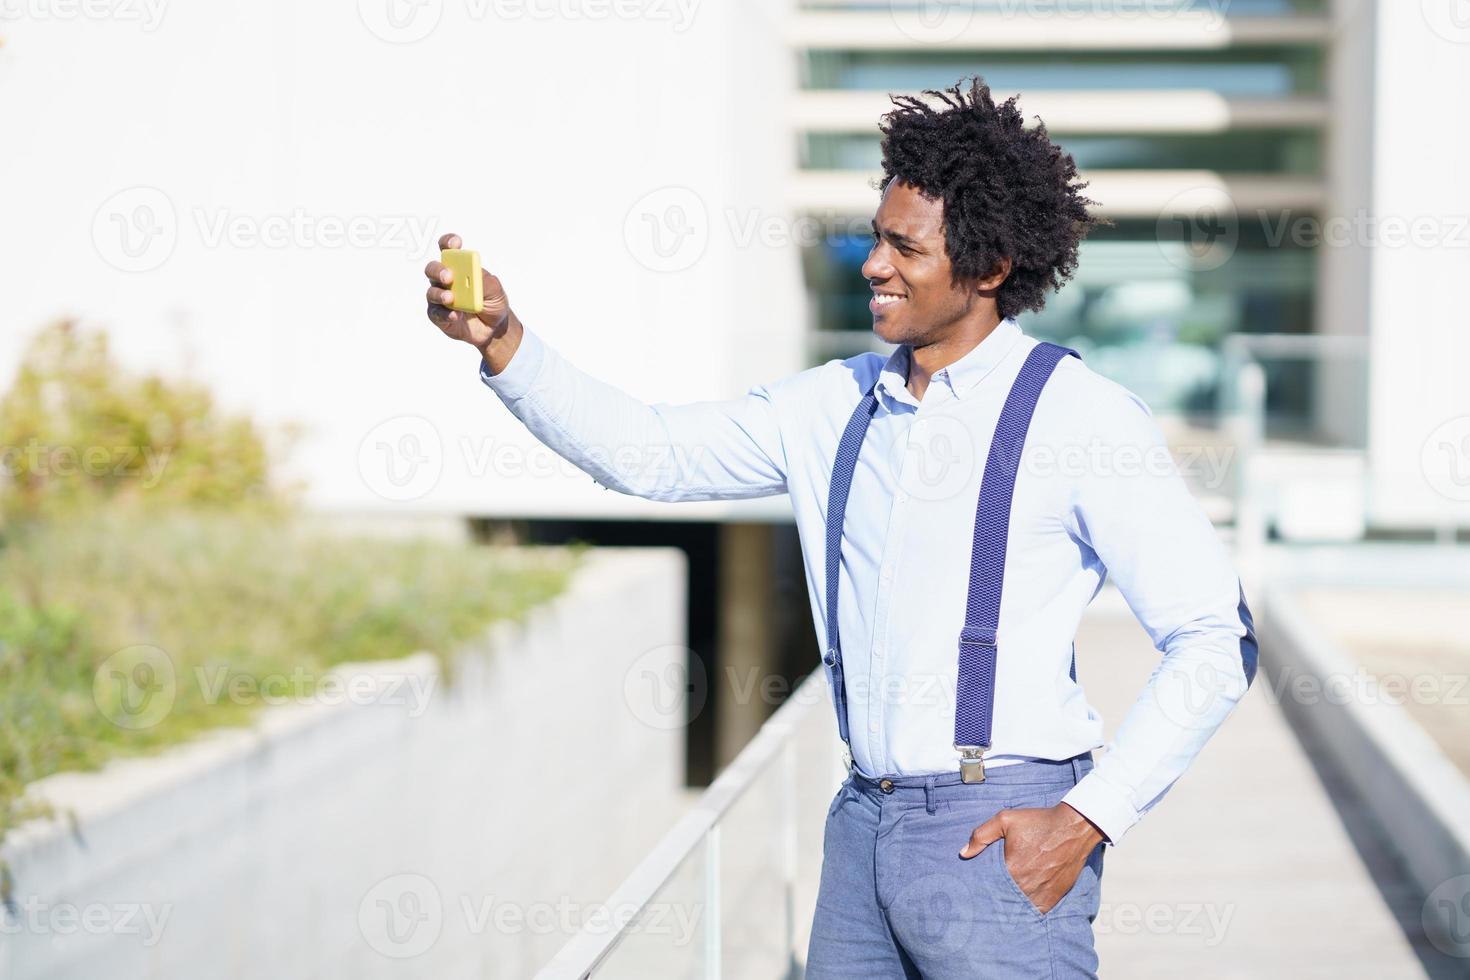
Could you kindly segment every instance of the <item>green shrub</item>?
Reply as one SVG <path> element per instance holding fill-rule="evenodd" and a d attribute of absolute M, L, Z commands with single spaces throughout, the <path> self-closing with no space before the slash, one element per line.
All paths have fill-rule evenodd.
<path fill-rule="evenodd" d="M 539 549 L 345 537 L 312 529 L 295 514 L 293 489 L 272 485 L 266 440 L 250 420 L 222 415 L 197 384 L 130 375 L 110 357 L 106 338 L 60 323 L 41 332 L 30 345 L 13 385 L 0 404 L 0 698 L 0 839 L 19 820 L 38 812 L 24 801 L 25 786 L 52 773 L 96 768 L 114 757 L 153 751 L 210 728 L 247 722 L 269 696 L 307 697 L 330 668 L 343 662 L 391 659 L 428 649 L 450 670 L 450 654 L 501 619 L 518 616 L 562 590 L 583 548 Z M 167 711 L 145 719 L 119 712 L 137 670 L 149 671 L 138 690 L 167 674 Z M 0 900 L 8 879 L 0 865 Z"/>
<path fill-rule="evenodd" d="M 193 382 L 126 373 L 111 355 L 106 334 L 81 330 L 66 320 L 38 332 L 26 350 L 13 384 L 0 401 L 0 516 L 9 521 L 61 516 L 114 498 L 159 506 L 253 507 L 280 510 L 299 487 L 273 487 L 268 477 L 270 451 L 265 436 L 249 419 L 222 414 L 205 388 Z M 295 433 L 286 429 L 279 434 L 284 449 Z"/>
<path fill-rule="evenodd" d="M 95 768 L 115 756 L 152 751 L 210 728 L 245 722 L 263 704 L 252 688 L 270 678 L 266 695 L 307 696 L 329 667 L 345 662 L 393 659 L 424 649 L 445 659 L 497 620 L 517 617 L 561 591 L 582 550 L 451 544 L 433 541 L 347 538 L 310 530 L 280 518 L 178 509 L 167 514 L 114 505 L 62 521 L 34 522 L 13 530 L 0 554 L 0 834 L 23 814 L 18 805 L 25 784 L 55 772 Z M 100 670 L 113 655 L 140 647 L 166 657 L 173 676 L 168 713 L 143 727 L 129 727 L 107 701 L 107 685 L 93 689 Z M 244 699 L 219 695 L 230 684 L 243 684 Z"/>

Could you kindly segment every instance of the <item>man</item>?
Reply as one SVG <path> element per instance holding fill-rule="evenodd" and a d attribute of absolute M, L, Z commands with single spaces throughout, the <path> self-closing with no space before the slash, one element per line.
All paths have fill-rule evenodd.
<path fill-rule="evenodd" d="M 578 370 L 519 322 L 495 276 L 485 274 L 485 312 L 471 316 L 448 310 L 450 278 L 438 261 L 427 266 L 429 318 L 448 335 L 481 351 L 480 377 L 543 442 L 613 490 L 668 502 L 789 493 L 803 544 L 810 596 L 850 771 L 828 812 L 821 882 L 806 970 L 809 978 L 1083 977 L 1096 973 L 1092 923 L 1099 909 L 1103 843 L 1114 843 L 1165 794 L 1246 690 L 1255 674 L 1256 643 L 1243 589 L 1214 530 L 1187 492 L 1145 403 L 1088 368 L 1072 351 L 1025 336 L 1015 319 L 1072 276 L 1081 238 L 1094 223 L 1071 157 L 1051 143 L 1044 127 L 1027 130 L 1012 98 L 997 106 L 979 77 L 940 93 L 941 107 L 904 96 L 883 119 L 883 188 L 863 274 L 871 285 L 873 330 L 896 350 L 832 361 L 727 401 L 648 405 Z M 1164 657 L 1097 765 L 1102 728 L 1075 679 L 1073 638 L 1082 613 L 1109 574 Z M 615 447 L 673 447 L 682 467 L 654 472 L 619 464 Z"/>

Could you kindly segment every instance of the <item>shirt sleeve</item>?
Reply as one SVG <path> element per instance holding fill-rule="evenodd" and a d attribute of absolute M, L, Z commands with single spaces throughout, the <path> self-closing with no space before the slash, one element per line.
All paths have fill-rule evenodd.
<path fill-rule="evenodd" d="M 576 367 L 528 328 L 507 366 L 492 375 L 481 359 L 479 377 L 541 442 L 607 488 L 638 497 L 667 502 L 761 497 L 786 493 L 787 458 L 778 418 L 774 386 L 753 386 L 743 397 L 673 405 L 666 402 L 648 404 Z"/>
<path fill-rule="evenodd" d="M 1093 769 L 1063 798 L 1115 843 L 1165 795 L 1249 688 L 1256 670 L 1257 643 L 1242 584 L 1216 531 L 1186 487 L 1161 432 L 1145 403 L 1125 388 L 1097 377 L 1098 397 L 1089 397 L 1089 451 L 1074 488 L 1067 517 L 1070 532 L 1095 552 L 1163 658 Z"/>

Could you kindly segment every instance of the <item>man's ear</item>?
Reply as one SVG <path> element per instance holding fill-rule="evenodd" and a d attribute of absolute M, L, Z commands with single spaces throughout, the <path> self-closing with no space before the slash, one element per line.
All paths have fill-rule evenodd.
<path fill-rule="evenodd" d="M 989 274 L 980 278 L 976 285 L 977 291 L 984 293 L 989 293 L 999 288 L 1009 276 L 1012 268 L 1012 261 L 1010 257 L 1004 256 L 998 261 Z"/>

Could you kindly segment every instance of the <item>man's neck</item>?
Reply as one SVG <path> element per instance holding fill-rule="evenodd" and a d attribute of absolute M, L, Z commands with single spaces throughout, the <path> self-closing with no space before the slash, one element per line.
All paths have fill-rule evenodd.
<path fill-rule="evenodd" d="M 934 374 L 963 357 L 991 335 L 1002 321 L 997 315 L 992 314 L 983 321 L 960 322 L 956 324 L 949 335 L 921 346 L 910 345 L 909 369 L 906 387 L 916 399 L 921 401 Z"/>

